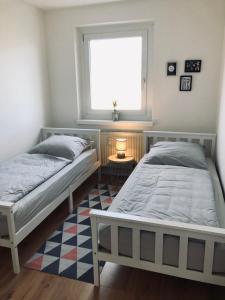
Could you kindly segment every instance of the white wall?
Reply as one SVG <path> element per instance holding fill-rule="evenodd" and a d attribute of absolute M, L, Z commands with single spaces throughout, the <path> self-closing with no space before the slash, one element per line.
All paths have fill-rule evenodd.
<path fill-rule="evenodd" d="M 48 98 L 46 63 L 45 32 L 43 14 L 41 11 L 26 4 L 21 1 L 13 0 L 0 0 L 0 160 L 6 159 L 18 153 L 28 150 L 36 141 L 41 127 L 48 123 L 48 106 L 47 102 Z"/>
<path fill-rule="evenodd" d="M 221 79 L 222 77 L 221 84 L 221 93 L 220 97 L 219 116 L 218 120 L 217 141 L 217 165 L 220 176 L 224 188 L 225 190 L 225 34 L 224 37 L 223 59 L 222 68 L 223 66 Z"/>
<path fill-rule="evenodd" d="M 153 85 L 153 95 L 151 100 L 153 104 L 153 119 L 157 121 L 154 129 L 212 132 L 216 132 L 218 102 L 219 96 L 219 81 L 221 62 L 223 28 L 225 20 L 225 2 L 221 0 L 138 0 L 132 1 L 60 10 L 53 10 L 46 13 L 48 60 L 49 67 L 53 121 L 54 126 L 76 126 L 77 109 L 76 104 L 76 83 L 74 57 L 74 31 L 76 26 L 90 24 L 136 20 L 153 20 L 155 25 L 154 38 L 153 65 L 151 81 Z M 184 71 L 184 59 L 198 58 L 203 60 L 202 73 L 194 74 L 193 89 L 192 93 L 182 93 L 178 91 L 179 77 L 166 77 L 166 61 L 178 61 L 178 74 L 182 75 Z"/>

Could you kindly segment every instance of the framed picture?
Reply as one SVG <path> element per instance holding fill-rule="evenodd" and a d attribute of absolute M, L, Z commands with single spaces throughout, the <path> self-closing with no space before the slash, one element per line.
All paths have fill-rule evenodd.
<path fill-rule="evenodd" d="M 167 76 L 176 76 L 176 67 L 177 63 L 175 62 L 168 62 L 167 65 Z"/>
<path fill-rule="evenodd" d="M 191 91 L 192 89 L 192 76 L 180 76 L 180 91 Z"/>
<path fill-rule="evenodd" d="M 201 67 L 202 61 L 200 60 L 186 60 L 185 63 L 185 72 L 192 72 L 194 73 L 201 72 Z"/>

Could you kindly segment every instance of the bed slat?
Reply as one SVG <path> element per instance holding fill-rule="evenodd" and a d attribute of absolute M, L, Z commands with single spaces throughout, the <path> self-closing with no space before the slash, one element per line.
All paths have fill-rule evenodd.
<path fill-rule="evenodd" d="M 156 232 L 155 237 L 155 263 L 159 265 L 162 265 L 163 257 L 163 233 L 159 231 L 160 232 Z"/>
<path fill-rule="evenodd" d="M 205 250 L 204 263 L 204 273 L 211 275 L 212 273 L 213 264 L 214 250 L 214 242 L 215 241 L 207 239 L 209 240 L 206 240 Z"/>
<path fill-rule="evenodd" d="M 111 225 L 111 251 L 112 255 L 117 256 L 118 254 L 118 226 L 116 225 Z"/>
<path fill-rule="evenodd" d="M 132 239 L 132 249 L 133 257 L 135 260 L 139 260 L 140 258 L 140 230 L 138 229 L 133 229 L 132 234 L 133 232 Z"/>
<path fill-rule="evenodd" d="M 182 236 L 180 237 L 179 254 L 179 268 L 183 270 L 186 270 L 187 268 L 187 264 L 188 248 L 188 237 L 186 236 Z"/>

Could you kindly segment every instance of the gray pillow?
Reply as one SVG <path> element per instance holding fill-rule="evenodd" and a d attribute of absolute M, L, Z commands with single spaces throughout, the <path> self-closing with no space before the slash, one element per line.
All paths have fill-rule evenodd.
<path fill-rule="evenodd" d="M 181 166 L 200 169 L 207 169 L 207 164 L 205 156 L 204 151 L 201 145 L 193 143 L 183 142 L 158 142 L 152 147 L 150 151 L 146 156 L 145 163 L 157 165 L 168 165 Z"/>
<path fill-rule="evenodd" d="M 38 144 L 29 151 L 30 154 L 46 154 L 71 160 L 73 160 L 76 158 L 84 151 L 89 147 L 89 142 L 86 140 L 79 137 L 60 135 L 53 135 L 44 141 L 39 144 Z"/>

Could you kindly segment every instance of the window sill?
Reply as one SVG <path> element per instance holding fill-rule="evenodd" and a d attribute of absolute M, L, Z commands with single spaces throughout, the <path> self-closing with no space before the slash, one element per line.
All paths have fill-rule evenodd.
<path fill-rule="evenodd" d="M 80 119 L 76 121 L 78 125 L 88 125 L 103 126 L 112 129 L 142 129 L 147 127 L 151 127 L 155 124 L 151 121 L 119 121 L 101 120 L 92 120 Z"/>

